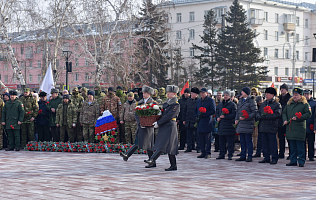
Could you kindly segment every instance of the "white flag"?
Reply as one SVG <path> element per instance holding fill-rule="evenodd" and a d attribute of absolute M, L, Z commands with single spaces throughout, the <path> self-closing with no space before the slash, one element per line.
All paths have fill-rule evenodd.
<path fill-rule="evenodd" d="M 39 89 L 39 93 L 41 91 L 43 91 L 47 93 L 47 97 L 49 98 L 51 89 L 54 88 L 53 73 L 52 75 L 51 63 L 50 63 L 43 80 L 41 85 Z"/>

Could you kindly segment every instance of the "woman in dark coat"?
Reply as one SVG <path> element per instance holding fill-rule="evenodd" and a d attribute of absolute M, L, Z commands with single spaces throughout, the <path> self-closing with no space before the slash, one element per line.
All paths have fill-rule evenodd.
<path fill-rule="evenodd" d="M 177 170 L 176 159 L 175 155 L 179 154 L 178 153 L 178 135 L 176 119 L 180 111 L 180 106 L 177 100 L 176 94 L 178 93 L 179 89 L 177 86 L 172 85 L 168 85 L 166 89 L 167 93 L 168 100 L 163 104 L 163 108 L 162 117 L 158 121 L 154 123 L 155 127 L 159 128 L 154 147 L 155 152 L 149 160 L 144 161 L 150 165 L 154 163 L 163 152 L 168 154 L 169 159 L 171 166 L 164 171 L 170 171 Z"/>
<path fill-rule="evenodd" d="M 224 99 L 219 103 L 218 108 L 216 111 L 216 117 L 219 124 L 218 128 L 219 142 L 220 153 L 218 158 L 215 159 L 225 159 L 226 147 L 227 145 L 228 155 L 228 160 L 232 160 L 233 155 L 234 151 L 234 143 L 235 129 L 233 126 L 234 121 L 236 113 L 237 106 L 236 105 L 230 98 L 230 91 L 226 91 L 225 93 L 224 91 Z M 222 109 L 225 108 L 230 112 L 227 114 L 222 115 Z"/>

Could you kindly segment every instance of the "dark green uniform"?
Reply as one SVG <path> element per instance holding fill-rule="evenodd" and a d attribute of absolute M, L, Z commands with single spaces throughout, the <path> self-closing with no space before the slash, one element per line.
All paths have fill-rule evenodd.
<path fill-rule="evenodd" d="M 55 123 L 60 125 L 60 141 L 65 142 L 65 131 L 67 131 L 69 137 L 69 141 L 74 143 L 75 137 L 73 129 L 73 124 L 76 124 L 77 122 L 77 117 L 76 110 L 75 106 L 71 103 L 71 101 L 70 99 L 68 103 L 64 103 L 64 102 L 59 105 L 56 112 L 57 112 L 56 119 Z"/>
<path fill-rule="evenodd" d="M 56 122 L 56 113 L 58 106 L 62 101 L 62 98 L 59 96 L 58 96 L 54 99 L 49 100 L 49 102 L 46 106 L 46 107 L 50 114 L 49 117 L 49 125 L 51 129 L 52 137 L 54 142 L 59 142 L 60 140 L 59 127 L 56 127 L 55 120 Z M 55 110 L 55 112 L 53 112 L 52 113 L 51 108 L 54 108 Z"/>
<path fill-rule="evenodd" d="M 3 129 L 1 123 L 0 126 L 0 151 L 3 147 Z M 4 106 L 4 102 L 0 97 L 0 122 L 2 118 L 2 111 Z"/>
<path fill-rule="evenodd" d="M 34 141 L 34 121 L 31 121 L 31 118 L 36 118 L 38 114 L 39 108 L 38 104 L 36 100 L 32 95 L 32 94 L 27 95 L 29 96 L 22 96 L 19 100 L 23 103 L 25 112 L 23 122 L 21 126 L 21 145 L 22 147 L 26 146 L 27 142 L 30 141 Z"/>
<path fill-rule="evenodd" d="M 5 122 L 5 126 L 4 126 L 8 135 L 9 144 L 9 148 L 12 149 L 16 148 L 17 150 L 20 146 L 20 130 L 21 126 L 18 123 L 18 121 L 23 122 L 24 114 L 24 110 L 22 102 L 17 99 L 19 98 L 16 98 L 13 102 L 10 100 L 5 103 L 2 113 L 2 122 Z"/>
<path fill-rule="evenodd" d="M 79 142 L 83 141 L 83 136 L 82 127 L 79 120 L 80 113 L 84 100 L 84 99 L 79 93 L 77 88 L 74 88 L 71 97 L 71 101 L 75 108 L 76 113 L 77 117 L 76 127 L 74 128 L 74 132 L 76 140 Z"/>

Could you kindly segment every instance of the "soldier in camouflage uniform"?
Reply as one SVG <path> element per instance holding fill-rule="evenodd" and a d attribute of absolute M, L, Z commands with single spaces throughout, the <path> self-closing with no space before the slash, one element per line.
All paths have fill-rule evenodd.
<path fill-rule="evenodd" d="M 163 104 L 167 99 L 167 97 L 166 92 L 164 87 L 160 87 L 162 88 L 159 88 L 159 101 L 158 99 L 159 103 L 159 104 Z"/>
<path fill-rule="evenodd" d="M 128 143 L 134 144 L 136 135 L 137 126 L 135 117 L 135 113 L 136 101 L 134 98 L 134 93 L 130 92 L 128 95 L 128 101 L 123 104 L 122 109 L 120 116 L 120 122 L 122 125 L 125 124 L 125 142 Z M 132 142 L 131 139 L 131 135 L 132 137 Z"/>
<path fill-rule="evenodd" d="M 0 126 L 0 151 L 3 147 L 3 129 L 1 123 Z M 2 115 L 2 111 L 4 106 L 5 105 L 3 100 L 0 98 L 0 122 L 2 118 L 1 119 Z"/>
<path fill-rule="evenodd" d="M 76 140 L 79 142 L 81 142 L 83 140 L 83 136 L 82 129 L 79 118 L 80 114 L 80 113 L 84 99 L 83 98 L 80 94 L 79 96 L 79 91 L 77 87 L 74 87 L 72 93 L 71 98 L 71 102 L 75 107 L 77 115 L 78 119 L 77 117 L 76 127 L 74 128 L 74 132 Z"/>
<path fill-rule="evenodd" d="M 94 90 L 95 92 L 95 98 L 94 96 L 95 102 L 96 100 L 100 107 L 102 104 L 102 102 L 103 98 L 107 95 L 101 91 L 101 87 L 99 86 L 95 86 Z"/>
<path fill-rule="evenodd" d="M 25 113 L 23 122 L 21 126 L 21 145 L 23 149 L 26 145 L 28 141 L 34 141 L 34 121 L 38 114 L 39 108 L 38 102 L 37 101 L 32 95 L 29 88 L 25 88 L 24 90 L 24 94 L 20 99 L 20 100 L 24 106 Z"/>
<path fill-rule="evenodd" d="M 118 86 L 116 90 L 116 96 L 119 97 L 122 104 L 122 105 L 126 102 L 128 101 L 127 95 L 124 93 L 123 88 L 122 86 Z M 125 124 L 120 124 L 122 123 L 118 124 L 120 132 L 122 137 L 121 138 L 121 142 L 124 143 L 128 143 L 125 141 L 126 137 L 124 137 L 125 133 Z M 122 120 L 120 117 L 118 120 L 118 122 Z"/>
<path fill-rule="evenodd" d="M 65 142 L 65 131 L 67 131 L 68 135 L 69 141 L 73 143 L 75 140 L 74 128 L 76 127 L 77 119 L 77 114 L 75 106 L 71 102 L 70 98 L 68 94 L 64 95 L 63 96 L 63 101 L 62 103 L 58 105 L 56 117 L 56 121 L 55 122 L 57 127 L 60 127 L 60 141 Z"/>
<path fill-rule="evenodd" d="M 154 95 L 153 93 L 152 98 L 156 101 L 158 101 L 158 90 L 156 89 L 154 89 Z"/>
<path fill-rule="evenodd" d="M 88 100 L 84 102 L 80 113 L 80 122 L 83 126 L 83 137 L 85 142 L 93 143 L 95 140 L 95 125 L 97 120 L 100 115 L 100 107 L 96 101 L 94 99 L 95 92 L 93 91 L 89 91 L 88 94 Z"/>
<path fill-rule="evenodd" d="M 88 92 L 87 88 L 83 87 L 81 90 L 81 95 L 83 98 L 85 102 L 88 98 L 87 92 Z"/>
<path fill-rule="evenodd" d="M 122 107 L 122 105 L 119 97 L 116 96 L 114 92 L 114 88 L 112 87 L 111 86 L 108 90 L 108 95 L 107 95 L 104 97 L 100 106 L 101 111 L 101 115 L 105 110 L 109 110 L 112 114 L 114 118 L 115 118 L 118 125 L 120 124 L 119 118 Z M 119 140 L 120 136 L 120 130 L 118 129 L 117 141 L 121 141 Z"/>

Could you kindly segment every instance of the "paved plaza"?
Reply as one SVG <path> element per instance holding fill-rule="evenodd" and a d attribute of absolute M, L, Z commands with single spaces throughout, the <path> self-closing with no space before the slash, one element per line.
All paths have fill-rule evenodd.
<path fill-rule="evenodd" d="M 165 172 L 164 169 L 169 167 L 168 156 L 164 155 L 157 159 L 157 168 L 146 169 L 143 160 L 148 157 L 144 155 L 133 155 L 128 162 L 124 162 L 118 154 L 76 153 L 36 152 L 8 152 L 1 150 L 0 155 L 0 176 L 1 182 L 0 199 L 163 199 L 261 199 L 265 198 L 280 199 L 316 199 L 316 162 L 307 161 L 304 168 L 284 166 L 289 161 L 281 159 L 277 165 L 263 164 L 257 163 L 263 158 L 257 158 L 251 163 L 222 160 L 216 160 L 218 153 L 213 153 L 211 159 L 196 159 L 197 154 L 181 151 L 177 158 L 179 171 Z"/>

